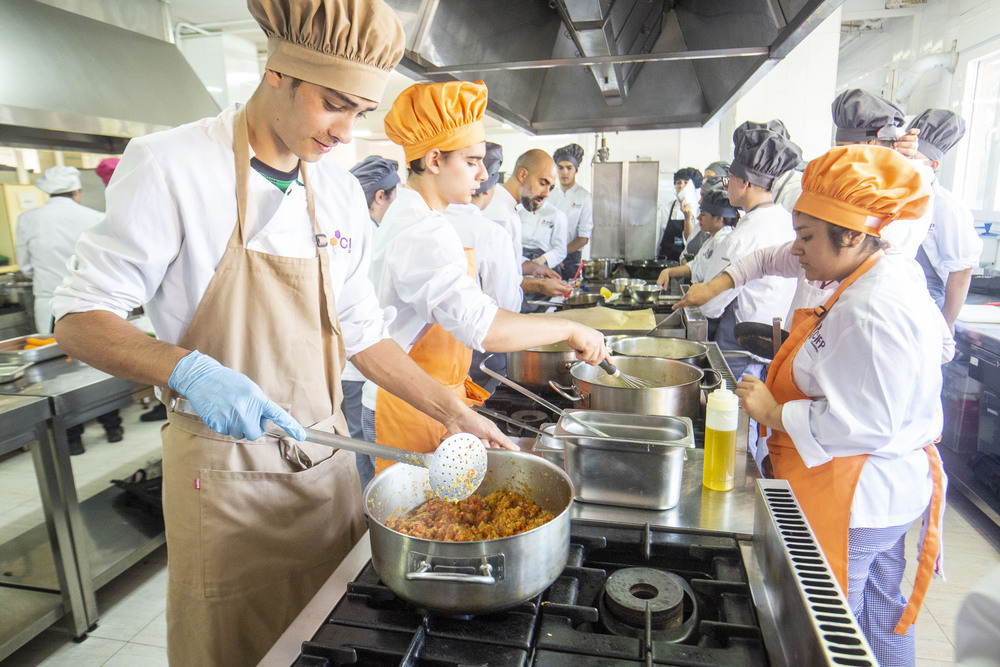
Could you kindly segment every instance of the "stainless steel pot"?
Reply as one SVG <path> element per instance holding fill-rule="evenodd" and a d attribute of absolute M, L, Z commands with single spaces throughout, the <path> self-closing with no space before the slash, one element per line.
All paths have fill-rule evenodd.
<path fill-rule="evenodd" d="M 558 467 L 532 454 L 494 449 L 488 451 L 489 470 L 478 492 L 482 496 L 500 488 L 526 495 L 556 516 L 551 522 L 532 530 L 509 538 L 471 542 L 440 542 L 407 536 L 387 528 L 383 523 L 390 517 L 417 507 L 432 495 L 426 469 L 403 465 L 393 465 L 375 477 L 364 493 L 364 503 L 369 522 L 372 562 L 382 582 L 402 598 L 422 608 L 454 614 L 475 614 L 492 612 L 513 606 L 538 595 L 557 579 L 567 561 L 573 488 L 568 476 Z"/>
<path fill-rule="evenodd" d="M 610 348 L 613 353 L 633 357 L 646 357 L 671 359 L 705 368 L 708 364 L 707 354 L 709 349 L 704 345 L 698 342 L 681 339 L 646 336 L 623 338 L 610 344 Z"/>
<path fill-rule="evenodd" d="M 611 275 L 621 262 L 619 259 L 607 258 L 597 258 L 585 261 L 582 272 L 585 280 L 607 280 L 611 278 Z"/>
<path fill-rule="evenodd" d="M 565 341 L 553 344 L 507 353 L 507 377 L 517 383 L 532 387 L 547 387 L 550 380 L 568 384 L 573 380 L 569 369 L 579 361 L 574 350 Z"/>
<path fill-rule="evenodd" d="M 566 399 L 579 403 L 580 407 L 592 410 L 666 416 L 683 416 L 695 419 L 700 415 L 701 391 L 710 391 L 721 384 L 722 376 L 712 369 L 701 369 L 689 364 L 673 360 L 613 355 L 612 362 L 622 373 L 635 376 L 657 384 L 654 388 L 635 389 L 619 385 L 598 367 L 579 362 L 571 368 L 572 388 L 553 382 L 549 383 L 551 387 Z"/>

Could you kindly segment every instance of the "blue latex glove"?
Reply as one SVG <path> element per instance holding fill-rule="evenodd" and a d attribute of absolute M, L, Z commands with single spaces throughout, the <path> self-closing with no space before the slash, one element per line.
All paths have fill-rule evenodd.
<path fill-rule="evenodd" d="M 258 385 L 245 375 L 225 367 L 209 356 L 194 351 L 178 362 L 168 382 L 169 387 L 186 398 L 205 424 L 217 432 L 238 439 L 255 440 L 263 436 L 267 420 L 271 420 L 293 438 L 300 441 L 306 440 L 306 433 L 302 426 L 288 413 L 266 396 Z"/>

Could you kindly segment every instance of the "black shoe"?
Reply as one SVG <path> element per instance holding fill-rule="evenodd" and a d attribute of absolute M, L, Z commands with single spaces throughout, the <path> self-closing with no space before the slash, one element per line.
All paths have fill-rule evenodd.
<path fill-rule="evenodd" d="M 114 427 L 106 429 L 107 440 L 109 443 L 113 443 L 121 441 L 124 433 L 123 428 L 119 427 Z"/>
<path fill-rule="evenodd" d="M 83 454 L 85 450 L 80 436 L 68 438 L 68 443 L 69 447 L 70 455 L 76 455 Z"/>
<path fill-rule="evenodd" d="M 157 403 L 154 407 L 145 413 L 141 414 L 139 418 L 140 421 L 147 422 L 158 421 L 167 419 L 166 406 L 161 403 Z"/>

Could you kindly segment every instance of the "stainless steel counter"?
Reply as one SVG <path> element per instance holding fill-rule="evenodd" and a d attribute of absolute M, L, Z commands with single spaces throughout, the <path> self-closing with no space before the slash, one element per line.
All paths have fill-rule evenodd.
<path fill-rule="evenodd" d="M 46 398 L 50 413 L 46 422 L 45 447 L 49 450 L 53 465 L 46 482 L 57 491 L 66 511 L 73 565 L 65 570 L 77 580 L 79 593 L 70 585 L 72 604 L 72 630 L 80 636 L 97 621 L 99 615 L 95 595 L 95 590 L 164 543 L 162 520 L 157 524 L 143 516 L 118 514 L 112 506 L 114 499 L 122 492 L 114 486 L 80 504 L 77 495 L 65 429 L 129 404 L 133 394 L 145 386 L 97 370 L 79 361 L 59 357 L 32 365 L 21 379 L 0 385 L 0 395 Z M 7 583 L 26 589 L 50 589 L 55 575 L 46 548 L 45 528 L 41 526 L 0 547 L 0 569 L 22 573 L 11 577 Z M 7 568 L 7 563 L 11 560 L 22 563 L 22 567 Z M 26 558 L 31 560 L 32 567 L 23 567 Z"/>
<path fill-rule="evenodd" d="M 756 481 L 760 476 L 750 454 L 737 455 L 736 484 L 731 492 L 718 492 L 702 487 L 703 449 L 687 450 L 688 456 L 684 466 L 681 500 L 676 508 L 664 511 L 651 511 L 573 502 L 571 518 L 630 524 L 646 524 L 691 530 L 707 530 L 730 533 L 742 539 L 749 539 L 753 536 Z M 263 659 L 260 666 L 289 667 L 299 655 L 302 641 L 313 636 L 341 597 L 346 593 L 347 584 L 354 580 L 371 557 L 370 542 L 366 533 Z M 524 451 L 532 451 L 533 439 L 515 439 Z"/>
<path fill-rule="evenodd" d="M 706 530 L 730 533 L 740 538 L 749 538 L 753 535 L 754 514 L 755 480 L 761 477 L 751 454 L 738 451 L 734 490 L 727 492 L 713 491 L 702 486 L 704 449 L 687 449 L 682 478 L 681 499 L 677 506 L 669 510 L 655 511 L 579 502 L 574 502 L 571 518 L 619 523 L 643 524 L 693 530 Z M 515 440 L 522 450 L 533 453 L 534 439 L 520 438 Z"/>

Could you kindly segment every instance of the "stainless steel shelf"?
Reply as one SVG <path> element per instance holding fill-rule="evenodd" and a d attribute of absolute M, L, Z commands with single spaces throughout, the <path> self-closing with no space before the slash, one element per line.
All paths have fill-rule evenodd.
<path fill-rule="evenodd" d="M 73 634 L 82 635 L 98 620 L 99 614 L 94 591 L 165 542 L 161 518 L 159 523 L 125 513 L 116 504 L 122 492 L 116 488 L 109 488 L 83 503 L 78 502 L 65 429 L 130 403 L 134 393 L 145 388 L 141 385 L 106 374 L 78 361 L 59 358 L 34 364 L 21 379 L 0 385 L 0 393 L 19 398 L 36 397 L 47 399 L 49 414 L 40 438 L 44 445 L 36 448 L 49 463 L 44 479 L 39 472 L 39 484 L 58 501 L 55 505 L 64 520 L 63 534 L 57 535 L 50 530 L 50 540 L 56 551 L 55 573 L 65 572 L 66 584 L 61 582 L 57 590 L 68 591 L 70 617 Z M 18 586 L 37 586 L 41 591 L 52 585 L 52 576 L 47 575 L 37 533 L 28 530 L 10 549 L 25 548 L 25 544 L 36 544 L 32 554 L 36 569 L 21 582 L 11 582 Z"/>

